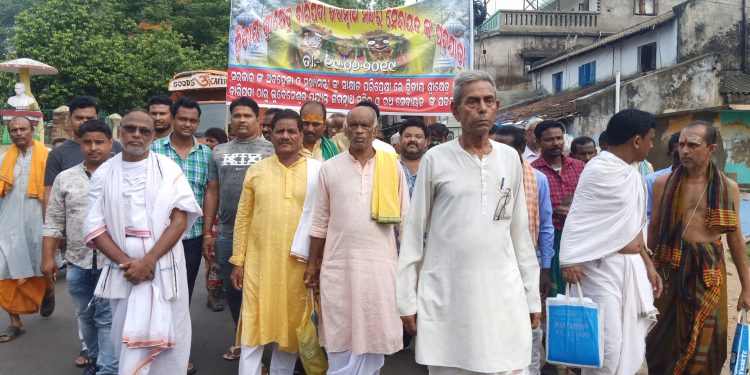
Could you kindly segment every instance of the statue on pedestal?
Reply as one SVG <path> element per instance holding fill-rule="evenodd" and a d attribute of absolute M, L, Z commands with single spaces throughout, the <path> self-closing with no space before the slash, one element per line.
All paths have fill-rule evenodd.
<path fill-rule="evenodd" d="M 12 107 L 19 110 L 24 109 L 34 109 L 36 102 L 34 98 L 27 95 L 26 92 L 26 88 L 24 83 L 19 82 L 15 84 L 14 89 L 16 95 L 11 97 L 7 99 L 7 104 Z"/>

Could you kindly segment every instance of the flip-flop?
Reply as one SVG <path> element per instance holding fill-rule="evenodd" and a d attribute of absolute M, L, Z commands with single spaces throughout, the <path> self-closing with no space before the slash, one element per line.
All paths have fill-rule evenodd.
<path fill-rule="evenodd" d="M 223 355 L 222 358 L 229 361 L 233 361 L 239 359 L 239 358 L 241 354 L 241 347 L 232 345 Z"/>
<path fill-rule="evenodd" d="M 46 294 L 43 298 L 40 310 L 40 315 L 43 317 L 48 317 L 52 315 L 55 309 L 55 299 L 54 292 Z"/>
<path fill-rule="evenodd" d="M 83 368 L 84 367 L 89 363 L 88 352 L 86 349 L 80 351 L 78 356 L 74 361 L 74 365 L 77 367 Z"/>
<path fill-rule="evenodd" d="M 9 342 L 13 340 L 17 337 L 25 333 L 25 330 L 21 327 L 17 327 L 12 325 L 7 328 L 6 334 L 0 335 L 0 343 L 2 343 Z"/>
<path fill-rule="evenodd" d="M 189 366 L 187 370 L 187 375 L 192 375 L 198 372 L 194 364 L 193 363 L 189 363 Z"/>

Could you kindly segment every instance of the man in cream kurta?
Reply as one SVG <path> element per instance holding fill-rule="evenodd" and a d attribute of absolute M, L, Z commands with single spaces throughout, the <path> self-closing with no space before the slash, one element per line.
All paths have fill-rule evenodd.
<path fill-rule="evenodd" d="M 264 345 L 275 343 L 271 362 L 270 375 L 289 375 L 293 373 L 299 347 L 296 329 L 300 324 L 306 304 L 307 290 L 303 281 L 306 264 L 292 256 L 291 252 L 306 200 L 313 200 L 321 162 L 300 156 L 299 149 L 301 145 L 302 121 L 297 113 L 288 109 L 277 113 L 269 126 L 271 130 L 271 139 L 275 147 L 275 155 L 265 159 L 249 168 L 244 181 L 242 194 L 238 204 L 234 236 L 233 254 L 229 261 L 233 264 L 232 283 L 243 292 L 241 315 L 238 335 L 242 350 L 239 368 L 239 375 L 261 375 L 261 360 Z M 304 233 L 305 237 L 309 238 L 309 233 Z"/>
<path fill-rule="evenodd" d="M 416 362 L 429 366 L 430 374 L 524 374 L 531 360 L 532 326 L 539 324 L 541 306 L 539 292 L 539 265 L 529 232 L 523 180 L 523 170 L 517 152 L 508 146 L 489 140 L 488 135 L 498 104 L 492 79 L 484 72 L 470 71 L 455 78 L 459 97 L 454 99 L 453 114 L 461 123 L 463 131 L 461 138 L 433 148 L 422 159 L 401 244 L 397 283 L 398 309 L 407 331 L 416 331 Z"/>
<path fill-rule="evenodd" d="M 313 221 L 310 233 L 312 241 L 308 271 L 318 262 L 320 244 L 324 243 L 322 266 L 320 272 L 321 314 L 320 341 L 329 355 L 329 375 L 373 375 L 383 366 L 384 354 L 390 354 L 402 349 L 402 327 L 396 312 L 395 275 L 398 257 L 393 224 L 381 224 L 371 218 L 371 209 L 378 156 L 372 147 L 375 124 L 374 112 L 368 108 L 356 108 L 347 115 L 347 136 L 352 140 L 350 149 L 325 162 L 321 168 Z M 407 183 L 394 154 L 392 154 L 393 178 L 389 183 L 395 186 L 401 217 L 407 212 L 409 204 Z M 306 270 L 306 283 L 310 279 Z"/>

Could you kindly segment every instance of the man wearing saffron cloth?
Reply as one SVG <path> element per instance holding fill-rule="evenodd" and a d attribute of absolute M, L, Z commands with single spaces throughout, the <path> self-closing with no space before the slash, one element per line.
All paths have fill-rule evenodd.
<path fill-rule="evenodd" d="M 312 158 L 321 162 L 329 159 L 338 154 L 339 150 L 332 140 L 325 135 L 326 129 L 325 119 L 326 117 L 326 109 L 323 103 L 316 101 L 308 101 L 301 107 L 300 111 L 303 127 L 303 145 L 300 149 L 301 154 L 308 158 Z"/>
<path fill-rule="evenodd" d="M 26 117 L 15 117 L 10 121 L 9 132 L 13 145 L 0 159 L 0 228 L 4 228 L 0 239 L 0 305 L 10 316 L 10 325 L 5 333 L 0 335 L 0 343 L 10 341 L 25 332 L 19 314 L 30 314 L 38 311 L 45 293 L 47 281 L 40 271 L 42 256 L 42 202 L 44 191 L 44 174 L 48 151 L 43 143 L 33 140 L 33 125 Z"/>
<path fill-rule="evenodd" d="M 273 344 L 270 373 L 276 375 L 289 375 L 293 374 L 299 346 L 296 331 L 302 319 L 306 303 L 307 290 L 303 278 L 306 265 L 300 259 L 307 260 L 309 248 L 309 231 L 315 194 L 321 163 L 313 159 L 303 157 L 299 152 L 302 142 L 302 120 L 295 111 L 287 109 L 277 113 L 270 124 L 271 138 L 275 148 L 275 155 L 265 159 L 249 168 L 243 184 L 243 190 L 238 206 L 234 233 L 233 254 L 229 261 L 233 264 L 232 281 L 234 287 L 243 292 L 239 337 L 242 349 L 239 367 L 239 375 L 261 375 L 261 361 L 264 345 Z"/>
<path fill-rule="evenodd" d="M 185 260 L 181 239 L 202 213 L 189 184 L 180 167 L 168 157 L 149 151 L 155 132 L 153 120 L 145 110 L 133 110 L 123 117 L 120 129 L 123 151 L 99 167 L 92 177 L 88 199 L 88 213 L 83 230 L 85 243 L 91 243 L 112 261 L 105 263 L 94 296 L 110 299 L 112 314 L 111 334 L 119 360 L 119 373 L 124 374 L 183 375 L 187 372 L 191 341 L 191 325 L 188 307 L 188 290 Z"/>
<path fill-rule="evenodd" d="M 560 261 L 565 279 L 570 284 L 580 283 L 584 295 L 600 305 L 604 320 L 604 359 L 602 368 L 584 368 L 582 375 L 594 374 L 631 375 L 639 372 L 644 356 L 646 335 L 655 322 L 657 312 L 653 305 L 653 299 L 661 293 L 661 281 L 652 263 L 645 245 L 643 232 L 646 224 L 646 187 L 642 177 L 631 165 L 645 159 L 652 147 L 657 119 L 649 113 L 633 109 L 626 109 L 617 113 L 609 120 L 606 131 L 609 148 L 587 163 L 581 176 L 566 220 L 561 239 Z"/>
<path fill-rule="evenodd" d="M 462 132 L 459 138 L 433 147 L 422 159 L 400 248 L 397 285 L 397 306 L 406 330 L 416 335 L 416 362 L 427 365 L 431 375 L 527 374 L 532 352 L 532 329 L 538 327 L 541 319 L 541 303 L 539 291 L 539 265 L 530 235 L 522 166 L 517 151 L 510 147 L 490 140 L 489 135 L 499 105 L 492 76 L 482 71 L 466 71 L 455 77 L 452 113 L 461 124 Z"/>
<path fill-rule="evenodd" d="M 320 285 L 321 301 L 320 342 L 328 352 L 329 375 L 376 375 L 384 363 L 384 355 L 394 353 L 402 348 L 402 326 L 396 311 L 395 276 L 398 255 L 393 225 L 401 223 L 409 207 L 408 186 L 395 153 L 374 149 L 373 140 L 377 130 L 377 119 L 372 108 L 356 107 L 348 113 L 345 132 L 350 142 L 349 149 L 324 163 L 321 169 L 315 204 L 315 212 L 310 232 L 311 240 L 309 261 L 305 273 L 305 284 L 311 287 Z M 318 269 L 318 262 L 322 257 L 322 268 Z"/>
<path fill-rule="evenodd" d="M 681 131 L 678 144 L 681 166 L 676 166 L 671 173 L 657 178 L 653 186 L 653 203 L 648 234 L 648 246 L 654 250 L 654 262 L 660 275 L 664 278 L 664 294 L 655 301 L 661 315 L 657 324 L 648 336 L 646 356 L 650 374 L 719 374 L 727 356 L 727 278 L 721 234 L 725 234 L 732 258 L 736 266 L 742 288 L 736 309 L 750 309 L 750 279 L 744 239 L 738 224 L 739 203 L 740 199 L 738 185 L 723 174 L 710 159 L 717 149 L 718 130 L 708 122 L 694 121 Z"/>

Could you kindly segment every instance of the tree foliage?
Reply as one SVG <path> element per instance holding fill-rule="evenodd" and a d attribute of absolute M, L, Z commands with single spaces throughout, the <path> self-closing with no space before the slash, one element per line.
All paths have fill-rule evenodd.
<path fill-rule="evenodd" d="M 148 96 L 165 93 L 170 78 L 177 72 L 196 69 L 226 69 L 226 36 L 216 34 L 211 44 L 198 44 L 192 37 L 180 32 L 165 21 L 150 28 L 139 28 L 136 19 L 128 16 L 115 0 L 48 0 L 19 13 L 15 19 L 16 31 L 13 41 L 14 55 L 32 58 L 56 67 L 60 73 L 54 76 L 33 76 L 32 89 L 39 103 L 46 108 L 53 108 L 66 103 L 72 96 L 84 94 L 98 97 L 101 101 L 103 108 L 109 111 L 120 111 L 143 105 Z M 7 80 L 2 80 L 6 88 L 3 92 L 10 92 Z"/>
<path fill-rule="evenodd" d="M 170 78 L 178 72 L 197 69 L 210 69 L 225 70 L 227 66 L 228 31 L 231 0 L 0 0 L 0 61 L 18 57 L 28 57 L 56 67 L 60 72 L 56 76 L 32 76 L 32 91 L 43 108 L 54 108 L 67 103 L 72 96 L 84 94 L 99 97 L 105 110 L 114 112 L 144 105 L 148 96 L 165 93 Z M 378 9 L 402 6 L 405 0 L 322 0 L 327 3 L 341 8 Z M 12 86 L 17 76 L 0 73 L 0 98 L 12 93 Z"/>
<path fill-rule="evenodd" d="M 321 2 L 341 8 L 352 9 L 382 9 L 403 6 L 406 0 L 320 0 Z"/>
<path fill-rule="evenodd" d="M 0 61 L 6 60 L 5 58 L 12 50 L 12 40 L 15 30 L 15 16 L 23 10 L 28 8 L 40 2 L 42 0 L 0 0 Z"/>
<path fill-rule="evenodd" d="M 487 18 L 488 14 L 487 11 L 486 2 L 482 0 L 474 0 L 474 6 L 473 4 L 474 13 L 473 18 L 474 16 L 474 26 L 477 27 L 481 25 Z"/>

